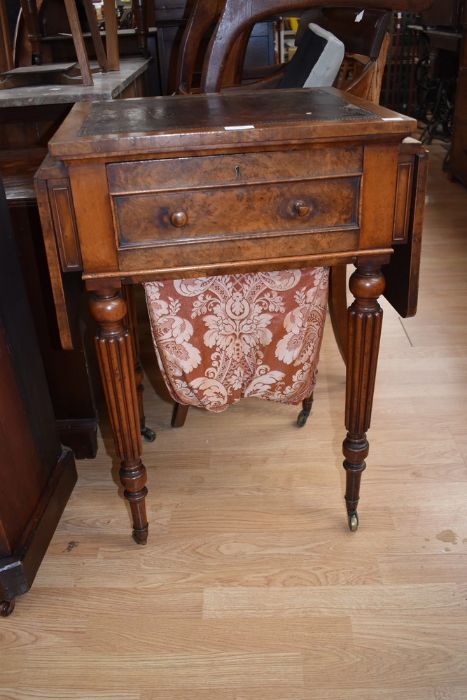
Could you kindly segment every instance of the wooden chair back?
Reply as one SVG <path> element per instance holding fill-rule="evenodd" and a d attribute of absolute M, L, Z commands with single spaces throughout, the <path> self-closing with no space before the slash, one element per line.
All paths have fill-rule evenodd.
<path fill-rule="evenodd" d="M 345 57 L 334 86 L 366 99 L 375 102 L 379 102 L 382 82 L 389 44 L 388 30 L 391 17 L 391 12 L 375 9 L 367 9 L 363 13 L 359 10 L 350 8 L 324 8 L 307 12 L 302 15 L 296 41 L 298 44 L 309 23 L 314 22 L 335 35 L 345 44 Z"/>
<path fill-rule="evenodd" d="M 193 89 L 193 79 L 197 66 L 202 65 L 207 44 L 216 27 L 225 6 L 225 0 L 195 0 L 190 13 L 179 47 L 176 81 L 177 90 L 178 94 L 190 94 Z M 241 70 L 251 28 L 251 26 L 237 38 L 229 55 L 222 79 L 222 85 L 232 85 L 238 83 L 241 77 Z"/>
<path fill-rule="evenodd" d="M 379 101 L 379 97 L 389 41 L 387 34 L 391 13 L 380 9 L 367 9 L 356 19 L 360 11 L 350 8 L 315 8 L 302 14 L 299 30 L 297 36 L 297 44 L 309 23 L 314 21 L 340 38 L 345 43 L 346 55 L 335 85 L 360 97 L 374 101 Z M 194 90 L 193 77 L 197 66 L 202 65 L 204 57 L 203 77 L 211 70 L 212 44 L 206 55 L 206 37 L 215 34 L 228 0 L 195 0 L 183 36 L 180 47 L 177 72 L 177 93 L 188 94 Z M 248 25 L 236 38 L 232 50 L 227 57 L 227 62 L 222 72 L 221 87 L 241 84 L 244 57 L 249 37 L 254 22 Z M 281 66 L 273 68 L 267 76 L 253 82 L 248 86 L 254 89 L 263 88 L 275 88 L 282 78 Z M 278 3 L 270 0 L 268 13 L 273 13 Z"/>
<path fill-rule="evenodd" d="M 250 0 L 246 2 L 238 2 L 238 0 L 225 0 L 225 4 L 210 43 L 203 71 L 201 86 L 202 92 L 219 92 L 223 83 L 223 76 L 228 65 L 230 53 L 237 39 L 250 27 L 271 15 L 302 10 L 309 10 L 316 6 L 327 7 L 335 5 L 336 0 Z M 421 11 L 431 4 L 431 0 L 363 0 L 363 5 L 365 9 Z M 339 6 L 355 8 L 355 0 L 339 0 Z"/>
<path fill-rule="evenodd" d="M 382 9 L 369 9 L 363 10 L 352 8 L 323 7 L 302 13 L 295 43 L 299 43 L 301 37 L 310 22 L 315 22 L 338 37 L 344 44 L 346 53 L 364 55 L 374 60 L 378 57 L 384 36 L 388 29 L 391 16 L 391 12 Z"/>

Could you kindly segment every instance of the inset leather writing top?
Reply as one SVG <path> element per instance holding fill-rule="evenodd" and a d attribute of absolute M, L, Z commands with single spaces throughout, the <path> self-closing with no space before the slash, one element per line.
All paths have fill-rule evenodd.
<path fill-rule="evenodd" d="M 164 97 L 97 103 L 83 103 L 75 105 L 68 118 L 49 143 L 49 150 L 52 155 L 66 160 L 72 158 L 110 156 L 114 154 L 174 151 L 184 148 L 194 151 L 205 148 L 229 148 L 258 143 L 265 147 L 269 143 L 320 140 L 381 135 L 402 137 L 414 131 L 416 124 L 414 120 L 340 92 L 333 88 L 281 90 L 262 91 L 260 97 L 255 93 Z"/>

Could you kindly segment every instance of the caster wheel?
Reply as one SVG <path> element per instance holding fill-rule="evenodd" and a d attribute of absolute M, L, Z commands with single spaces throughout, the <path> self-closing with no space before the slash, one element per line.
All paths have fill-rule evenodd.
<path fill-rule="evenodd" d="M 355 511 L 355 513 L 353 513 L 348 516 L 348 520 L 349 528 L 351 532 L 355 532 L 358 530 L 359 522 L 358 515 Z"/>
<path fill-rule="evenodd" d="M 297 418 L 297 426 L 300 428 L 305 426 L 307 422 L 309 415 L 310 414 L 306 413 L 302 410 L 299 414 Z"/>
<path fill-rule="evenodd" d="M 10 600 L 12 601 L 2 601 L 0 604 L 0 616 L 3 617 L 7 617 L 13 613 L 15 606 L 15 600 Z"/>
<path fill-rule="evenodd" d="M 156 437 L 156 433 L 148 427 L 143 427 L 140 432 L 145 442 L 149 442 L 150 443 L 155 441 Z"/>
<path fill-rule="evenodd" d="M 133 540 L 134 540 L 136 544 L 143 546 L 147 545 L 148 537 L 148 528 L 146 527 L 145 529 L 139 530 L 134 529 L 132 533 Z"/>

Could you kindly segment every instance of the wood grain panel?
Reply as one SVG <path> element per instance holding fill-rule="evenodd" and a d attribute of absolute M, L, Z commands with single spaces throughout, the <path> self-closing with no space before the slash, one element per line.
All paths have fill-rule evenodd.
<path fill-rule="evenodd" d="M 144 247 L 191 246 L 198 244 L 217 241 L 238 241 L 283 236 L 285 232 L 302 233 L 357 228 L 359 178 L 342 178 L 322 181 L 309 181 L 265 186 L 261 185 L 190 191 L 189 197 L 183 192 L 116 196 L 112 197 L 117 228 L 119 250 Z M 178 216 L 184 217 L 185 224 L 179 226 L 173 219 Z M 308 213 L 300 215 L 299 206 Z M 133 224 L 138 220 L 138 228 Z"/>
<path fill-rule="evenodd" d="M 395 201 L 397 177 L 398 147 L 391 145 L 383 146 L 379 144 L 370 144 L 365 146 L 364 157 L 364 169 L 365 175 L 362 182 L 362 201 L 368 204 L 363 206 L 360 243 L 363 248 L 374 248 L 381 247 L 381 242 L 392 240 L 394 205 Z"/>
<path fill-rule="evenodd" d="M 307 178 L 331 177 L 360 174 L 362 170 L 362 148 L 357 146 L 326 146 L 326 148 L 316 148 L 260 153 L 243 153 L 227 156 L 200 156 L 193 159 L 187 158 L 152 160 L 109 164 L 107 168 L 110 194 L 116 194 L 135 192 L 151 192 L 198 187 L 233 184 L 251 184 L 259 182 L 292 181 Z"/>
<path fill-rule="evenodd" d="M 409 159 L 403 162 L 399 159 L 398 165 L 394 223 L 393 236 L 393 241 L 401 243 L 407 240 L 409 221 L 411 189 L 411 185 L 413 174 L 413 159 Z"/>
<path fill-rule="evenodd" d="M 75 167 L 70 174 L 71 186 L 84 268 L 96 271 L 108 270 L 110 266 L 116 269 L 117 265 L 111 208 L 107 191 L 105 166 L 100 164 Z M 98 238 L 99 246 L 94 245 Z M 92 199 L 89 196 L 89 192 L 93 193 Z"/>
<path fill-rule="evenodd" d="M 49 192 L 50 203 L 62 268 L 63 271 L 82 270 L 82 263 L 72 199 L 70 189 L 70 184 L 68 179 L 60 180 L 49 180 L 47 184 Z"/>

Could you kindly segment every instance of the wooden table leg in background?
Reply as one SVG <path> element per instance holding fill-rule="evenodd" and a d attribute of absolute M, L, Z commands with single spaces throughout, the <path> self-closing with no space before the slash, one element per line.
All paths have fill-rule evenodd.
<path fill-rule="evenodd" d="M 14 66 L 13 61 L 11 40 L 5 0 L 0 0 L 0 72 L 11 70 Z"/>
<path fill-rule="evenodd" d="M 97 60 L 103 72 L 107 72 L 108 69 L 107 64 L 107 56 L 99 29 L 95 7 L 92 0 L 81 0 L 85 11 L 89 29 L 92 39 Z"/>
<path fill-rule="evenodd" d="M 107 65 L 109 71 L 118 71 L 120 66 L 118 36 L 118 27 L 114 0 L 104 0 L 104 4 L 103 9 L 105 25 Z"/>
<path fill-rule="evenodd" d="M 146 18 L 146 8 L 144 0 L 132 0 L 132 5 L 134 17 L 134 22 L 138 43 L 138 47 L 143 55 L 147 55 L 147 34 L 148 30 Z"/>
<path fill-rule="evenodd" d="M 38 12 L 37 9 L 36 0 L 21 0 L 21 7 L 28 36 L 31 45 L 32 55 L 32 64 L 42 64 L 41 35 Z"/>
<path fill-rule="evenodd" d="M 383 313 L 377 299 L 383 293 L 385 284 L 384 277 L 381 271 L 381 260 L 373 259 L 359 259 L 356 270 L 351 277 L 349 287 L 355 299 L 348 311 L 348 339 L 347 362 L 346 403 L 346 414 L 345 418 L 347 434 L 343 444 L 343 451 L 345 459 L 343 464 L 346 471 L 346 492 L 345 497 L 350 530 L 355 531 L 358 527 L 357 507 L 359 498 L 361 475 L 366 466 L 365 460 L 368 455 L 369 448 L 366 433 L 370 426 L 371 415 Z"/>
<path fill-rule="evenodd" d="M 117 453 L 121 462 L 120 477 L 125 497 L 129 502 L 133 520 L 133 537 L 138 544 L 146 544 L 148 535 L 148 523 L 146 513 L 145 499 L 147 494 L 146 481 L 146 470 L 141 458 L 140 422 L 134 369 L 135 361 L 131 336 L 125 324 L 127 316 L 127 306 L 122 296 L 120 287 L 111 287 L 90 293 L 90 310 L 98 325 L 98 332 L 96 338 L 96 345 L 100 372 L 102 380 Z"/>
<path fill-rule="evenodd" d="M 64 0 L 65 7 L 76 53 L 81 73 L 83 85 L 88 86 L 93 86 L 93 81 L 85 44 L 82 32 L 78 13 L 75 0 Z"/>

